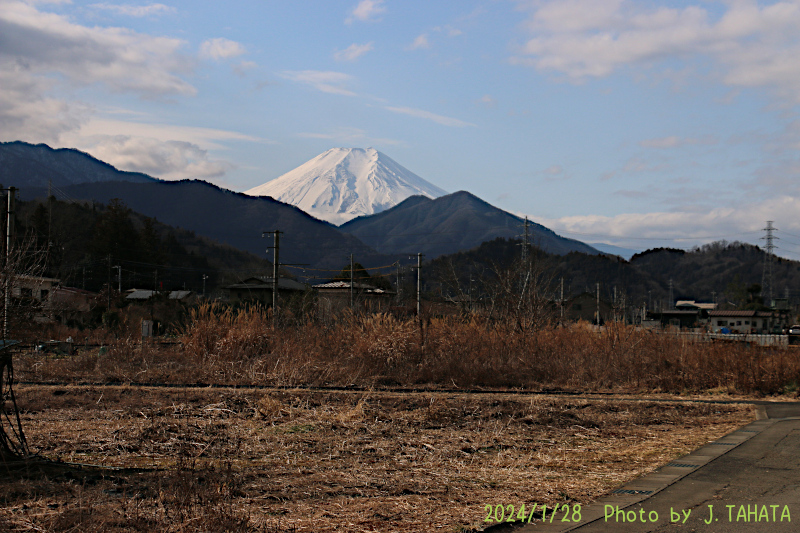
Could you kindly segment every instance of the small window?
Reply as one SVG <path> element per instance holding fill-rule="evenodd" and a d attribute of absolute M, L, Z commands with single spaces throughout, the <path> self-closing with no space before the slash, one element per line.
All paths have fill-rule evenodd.
<path fill-rule="evenodd" d="M 737 321 L 737 324 L 735 325 L 740 326 L 742 325 L 742 321 Z"/>
<path fill-rule="evenodd" d="M 40 291 L 40 300 L 46 300 L 48 297 L 49 291 L 44 289 Z"/>
<path fill-rule="evenodd" d="M 745 325 L 749 325 L 750 324 L 749 320 L 745 320 L 744 323 Z"/>
<path fill-rule="evenodd" d="M 717 323 L 718 326 L 723 327 L 727 325 L 727 321 L 723 320 L 718 320 Z"/>

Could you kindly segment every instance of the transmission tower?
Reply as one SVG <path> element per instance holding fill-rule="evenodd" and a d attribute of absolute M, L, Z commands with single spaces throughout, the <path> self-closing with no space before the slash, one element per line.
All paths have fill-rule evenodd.
<path fill-rule="evenodd" d="M 767 221 L 767 227 L 762 229 L 767 233 L 760 239 L 766 240 L 764 265 L 762 272 L 762 293 L 767 295 L 771 304 L 773 297 L 773 259 L 775 246 L 773 241 L 779 238 L 772 234 L 778 229 L 773 227 L 773 221 Z"/>

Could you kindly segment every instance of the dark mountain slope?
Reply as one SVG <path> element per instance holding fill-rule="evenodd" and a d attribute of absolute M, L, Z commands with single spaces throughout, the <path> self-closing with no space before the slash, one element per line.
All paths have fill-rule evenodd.
<path fill-rule="evenodd" d="M 357 237 L 380 252 L 424 253 L 431 258 L 477 247 L 482 243 L 497 238 L 517 238 L 524 232 L 523 219 L 501 210 L 465 191 L 461 191 L 435 199 L 414 196 L 386 211 L 367 217 L 360 217 L 340 226 L 341 230 Z M 529 226 L 530 242 L 550 253 L 561 254 L 577 251 L 597 254 L 597 250 L 579 241 L 563 238 L 543 226 L 531 222 Z"/>
<path fill-rule="evenodd" d="M 52 185 L 59 188 L 78 183 L 112 181 L 151 182 L 156 181 L 156 179 L 141 173 L 124 172 L 85 153 L 74 149 L 55 149 L 43 144 L 36 145 L 18 141 L 0 143 L 0 181 L 4 186 L 47 188 L 50 181 Z"/>
<path fill-rule="evenodd" d="M 262 232 L 280 230 L 280 262 L 309 264 L 314 267 L 340 269 L 352 251 L 365 264 L 380 260 L 375 252 L 354 237 L 340 232 L 333 226 L 314 218 L 297 208 L 266 197 L 253 197 L 223 189 L 203 181 L 185 180 L 181 181 L 156 181 L 148 183 L 114 182 L 80 184 L 62 188 L 69 196 L 78 199 L 94 200 L 105 203 L 114 198 L 120 198 L 133 210 L 172 226 L 179 227 L 266 258 L 266 248 L 272 246 L 272 238 L 262 238 Z M 22 195 L 41 195 L 43 191 L 23 191 Z M 271 250 L 267 257 L 272 258 Z"/>

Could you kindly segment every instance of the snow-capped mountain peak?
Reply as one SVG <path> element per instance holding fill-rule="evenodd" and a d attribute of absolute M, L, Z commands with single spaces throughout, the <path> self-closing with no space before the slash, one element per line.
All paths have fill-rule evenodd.
<path fill-rule="evenodd" d="M 293 170 L 273 180 L 246 191 L 245 194 L 256 196 L 270 196 L 277 200 L 294 205 L 320 219 L 339 225 L 359 216 L 377 213 L 394 206 L 413 195 L 423 195 L 434 199 L 448 193 L 426 181 L 374 148 L 333 148 L 319 155 Z"/>

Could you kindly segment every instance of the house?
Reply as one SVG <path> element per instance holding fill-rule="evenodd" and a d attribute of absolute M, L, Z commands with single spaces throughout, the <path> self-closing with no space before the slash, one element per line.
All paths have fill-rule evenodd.
<path fill-rule="evenodd" d="M 787 318 L 783 315 L 769 311 L 743 310 L 715 310 L 709 312 L 709 331 L 716 333 L 738 333 L 769 334 L 782 332 L 788 325 Z"/>
<path fill-rule="evenodd" d="M 675 309 L 649 313 L 649 316 L 660 323 L 661 327 L 677 327 L 681 329 L 692 329 L 702 327 L 707 321 L 708 316 L 707 312 L 699 308 L 685 308 L 681 309 Z"/>
<path fill-rule="evenodd" d="M 615 313 L 614 307 L 602 299 L 598 300 L 597 296 L 586 291 L 563 302 L 563 316 L 565 321 L 577 321 L 581 320 L 593 323 L 598 323 L 602 324 L 606 321 L 613 320 Z M 599 321 L 598 318 L 598 307 L 599 309 Z"/>
<path fill-rule="evenodd" d="M 650 313 L 651 317 L 659 322 L 662 327 L 666 327 L 670 326 L 682 329 L 691 329 L 703 327 L 708 323 L 709 312 L 717 308 L 715 303 L 709 303 L 697 302 L 694 300 L 678 300 L 673 309 Z"/>
<path fill-rule="evenodd" d="M 32 299 L 45 304 L 49 301 L 50 295 L 55 287 L 59 285 L 60 281 L 59 279 L 45 277 L 24 275 L 18 275 L 13 278 L 11 296 L 15 298 Z"/>
<path fill-rule="evenodd" d="M 85 323 L 89 318 L 91 313 L 97 306 L 101 296 L 97 293 L 73 287 L 63 287 L 59 286 L 54 288 L 50 294 L 49 311 L 55 320 L 68 325 Z"/>
<path fill-rule="evenodd" d="M 340 311 L 350 306 L 352 301 L 354 307 L 372 312 L 379 312 L 387 310 L 393 305 L 395 292 L 378 288 L 372 285 L 356 282 L 352 282 L 352 291 L 350 281 L 334 281 L 313 286 L 312 288 L 317 294 L 317 306 L 321 315 L 326 316 Z"/>
<path fill-rule="evenodd" d="M 268 306 L 272 305 L 272 296 L 274 284 L 273 278 L 269 277 L 251 277 L 237 283 L 223 287 L 227 298 L 231 303 L 246 302 L 259 302 Z M 305 292 L 307 287 L 303 284 L 288 278 L 284 278 L 278 277 L 278 294 L 281 299 Z"/>

